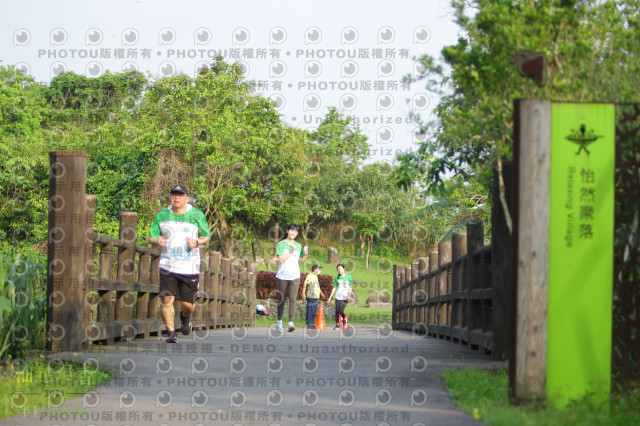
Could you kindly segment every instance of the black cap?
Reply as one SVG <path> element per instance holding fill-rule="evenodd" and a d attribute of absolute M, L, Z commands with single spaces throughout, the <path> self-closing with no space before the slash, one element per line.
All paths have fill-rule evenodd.
<path fill-rule="evenodd" d="M 314 271 L 316 269 L 322 269 L 322 266 L 318 265 L 319 264 L 314 264 L 313 266 L 312 264 L 311 271 Z"/>
<path fill-rule="evenodd" d="M 170 193 L 182 193 L 187 195 L 189 194 L 188 190 L 186 186 L 181 184 L 178 184 L 171 188 Z"/>

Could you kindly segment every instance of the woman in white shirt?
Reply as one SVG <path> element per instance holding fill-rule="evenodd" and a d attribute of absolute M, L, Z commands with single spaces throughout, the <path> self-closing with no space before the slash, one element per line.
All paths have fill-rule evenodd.
<path fill-rule="evenodd" d="M 287 237 L 278 243 L 276 251 L 277 260 L 280 262 L 276 276 L 278 291 L 277 320 L 276 331 L 280 332 L 283 331 L 282 322 L 285 302 L 288 297 L 289 301 L 289 316 L 288 331 L 294 331 L 295 327 L 293 323 L 296 307 L 296 301 L 300 284 L 300 268 L 299 264 L 305 262 L 308 256 L 308 246 L 301 247 L 301 244 L 295 241 L 299 231 L 299 226 L 292 222 L 287 229 Z"/>

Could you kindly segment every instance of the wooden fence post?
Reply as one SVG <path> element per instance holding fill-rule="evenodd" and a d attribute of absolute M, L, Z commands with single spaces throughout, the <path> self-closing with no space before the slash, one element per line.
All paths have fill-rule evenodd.
<path fill-rule="evenodd" d="M 149 319 L 149 314 L 150 294 L 148 290 L 148 285 L 150 282 L 150 273 L 151 255 L 148 253 L 140 253 L 138 267 L 138 282 L 141 283 L 141 288 L 138 292 L 136 307 L 136 318 L 134 321 L 134 326 L 138 334 L 141 334 L 145 338 L 149 337 L 151 329 Z"/>
<path fill-rule="evenodd" d="M 451 313 L 452 339 L 462 343 L 462 329 L 464 322 L 465 308 L 467 295 L 463 293 L 463 286 L 462 279 L 464 264 L 462 257 L 466 254 L 467 246 L 467 235 L 463 232 L 454 232 L 452 236 L 452 256 L 453 266 L 451 279 L 452 283 L 451 289 L 452 297 Z"/>
<path fill-rule="evenodd" d="M 212 327 L 216 327 L 219 326 L 219 321 L 221 309 L 220 292 L 220 284 L 219 280 L 221 253 L 213 251 L 209 252 L 209 269 L 211 276 L 211 290 L 216 298 L 209 302 L 209 315 L 212 320 Z"/>
<path fill-rule="evenodd" d="M 437 276 L 436 272 L 438 268 L 438 251 L 431 251 L 429 254 L 429 268 L 428 291 L 428 326 L 429 334 L 433 336 L 437 336 L 437 317 L 436 313 L 437 303 Z"/>
<path fill-rule="evenodd" d="M 257 262 L 253 261 L 248 261 L 248 286 L 250 298 L 249 299 L 249 308 L 251 313 L 249 319 L 250 321 L 249 326 L 254 327 L 256 319 L 256 311 L 255 307 L 256 303 L 256 295 L 257 273 Z"/>
<path fill-rule="evenodd" d="M 404 298 L 403 300 L 404 292 L 403 288 L 404 282 L 404 273 L 405 269 L 403 265 L 398 265 L 397 268 L 398 277 L 397 296 L 397 305 L 398 307 L 396 312 L 397 316 L 397 325 L 400 330 L 404 327 L 403 320 L 403 316 L 404 306 L 403 308 Z"/>
<path fill-rule="evenodd" d="M 230 292 L 231 270 L 231 258 L 222 258 L 221 262 L 222 282 L 222 291 L 221 298 L 222 302 L 221 317 L 221 325 L 228 327 L 230 324 Z"/>
<path fill-rule="evenodd" d="M 239 284 L 236 289 L 234 293 L 236 295 L 235 299 L 239 309 L 237 322 L 235 326 L 243 327 L 247 325 L 249 312 L 247 312 L 248 298 L 247 288 L 248 276 L 248 269 L 245 267 L 239 269 Z"/>
<path fill-rule="evenodd" d="M 420 277 L 416 292 L 417 294 L 416 299 L 418 306 L 418 316 L 417 320 L 424 329 L 425 334 L 428 334 L 427 319 L 426 314 L 428 297 L 427 296 L 427 280 L 426 276 L 428 273 L 428 258 L 424 257 L 420 257 L 418 260 L 418 275 Z"/>
<path fill-rule="evenodd" d="M 114 340 L 107 327 L 111 327 L 115 318 L 115 310 L 112 304 L 112 291 L 106 290 L 99 290 L 98 295 L 99 299 L 98 303 L 97 318 L 97 322 L 104 324 L 105 328 L 106 336 L 100 336 L 107 339 L 107 343 L 112 344 Z M 99 279 L 107 281 L 112 280 L 113 256 L 113 245 L 110 243 L 101 246 L 100 257 L 100 262 Z"/>
<path fill-rule="evenodd" d="M 91 299 L 91 293 L 86 282 L 86 278 L 93 278 L 94 274 L 93 268 L 94 256 L 94 244 L 92 239 L 94 222 L 94 216 L 96 201 L 96 195 L 85 195 L 84 210 L 84 221 L 85 227 L 83 240 L 84 266 L 83 299 L 84 299 L 83 318 L 83 327 L 86 333 L 91 322 L 91 310 L 93 306 Z M 88 342 L 87 336 L 82 337 Z"/>
<path fill-rule="evenodd" d="M 194 310 L 191 317 L 192 324 L 197 324 L 198 328 L 203 327 L 203 321 L 204 317 L 203 312 L 204 311 L 203 307 L 205 302 L 206 294 L 205 276 L 204 272 L 205 268 L 205 255 L 203 247 L 198 247 L 195 249 L 199 250 L 200 261 L 200 265 L 198 277 L 200 288 L 195 297 L 195 303 Z"/>
<path fill-rule="evenodd" d="M 492 259 L 493 318 L 492 338 L 493 342 L 492 359 L 503 361 L 509 357 L 509 326 L 512 322 L 510 310 L 511 306 L 512 278 L 511 273 L 512 237 L 511 232 L 508 228 L 504 209 L 502 204 L 499 200 L 495 200 L 492 207 L 492 220 L 491 231 L 492 251 L 491 255 Z M 509 214 L 513 215 L 513 162 L 502 162 L 502 174 L 504 179 L 505 195 Z M 500 194 L 499 181 L 496 170 L 494 174 L 493 193 Z"/>
<path fill-rule="evenodd" d="M 419 267 L 417 260 L 411 263 L 410 275 L 411 279 L 411 284 L 409 288 L 410 312 L 410 320 L 412 330 L 416 329 L 415 328 L 416 322 L 418 322 L 417 308 L 416 289 L 418 288 L 418 284 L 417 279 L 419 275 L 418 271 Z"/>
<path fill-rule="evenodd" d="M 398 325 L 398 316 L 399 308 L 398 310 L 399 296 L 400 274 L 400 265 L 393 264 L 393 273 L 392 296 L 392 328 L 393 330 L 397 329 Z"/>
<path fill-rule="evenodd" d="M 229 290 L 228 294 L 228 298 L 230 305 L 230 326 L 235 327 L 238 323 L 240 315 L 239 303 L 237 301 L 237 293 L 239 286 L 238 284 L 240 280 L 240 269 L 238 265 L 233 263 L 232 259 L 231 266 L 231 277 Z"/>
<path fill-rule="evenodd" d="M 448 309 L 447 292 L 448 270 L 439 269 L 438 282 L 438 333 L 439 337 L 441 338 L 445 337 L 450 338 L 450 324 L 447 317 Z M 438 268 L 451 261 L 451 242 L 443 242 L 438 244 Z"/>
<path fill-rule="evenodd" d="M 482 332 L 482 305 L 481 299 L 475 296 L 477 290 L 481 288 L 481 278 L 480 257 L 474 254 L 475 251 L 483 247 L 484 233 L 483 225 L 481 221 L 467 221 L 467 252 L 468 256 L 467 279 L 467 285 L 468 295 L 467 304 L 468 314 L 467 312 L 469 347 L 472 349 L 477 348 L 479 341 L 475 336 Z"/>
<path fill-rule="evenodd" d="M 205 295 L 202 299 L 201 316 L 200 325 L 206 328 L 211 328 L 211 313 L 210 311 L 211 301 L 214 297 L 212 289 L 211 259 L 211 251 L 201 252 L 201 273 L 202 281 L 201 279 L 202 290 Z M 207 264 L 205 268 L 205 263 Z"/>
<path fill-rule="evenodd" d="M 403 267 L 404 271 L 403 291 L 404 307 L 403 314 L 404 330 L 410 330 L 411 328 L 410 320 L 411 306 L 410 288 L 411 274 L 411 267 L 404 265 Z"/>
<path fill-rule="evenodd" d="M 133 308 L 134 300 L 133 285 L 135 278 L 136 267 L 135 262 L 135 247 L 137 235 L 137 213 L 133 212 L 120 212 L 120 219 L 119 238 L 127 244 L 127 248 L 120 248 L 118 252 L 118 280 L 127 283 L 127 288 L 116 292 L 116 309 L 115 318 L 122 328 L 122 337 L 125 339 L 134 339 L 136 331 L 133 330 Z"/>
<path fill-rule="evenodd" d="M 163 323 L 161 315 L 161 311 L 162 301 L 158 292 L 154 292 L 150 297 L 149 306 L 149 316 L 150 324 L 154 325 L 154 329 L 160 334 Z M 160 256 L 151 255 L 150 278 L 150 284 L 159 285 L 160 280 L 159 271 Z"/>
<path fill-rule="evenodd" d="M 83 290 L 85 263 L 84 243 L 85 227 L 86 163 L 87 153 L 75 151 L 51 151 L 50 155 L 49 194 L 48 270 L 47 279 L 47 334 L 49 338 L 47 345 L 48 349 L 54 351 L 77 351 L 82 349 L 84 336 L 83 323 L 84 296 Z"/>

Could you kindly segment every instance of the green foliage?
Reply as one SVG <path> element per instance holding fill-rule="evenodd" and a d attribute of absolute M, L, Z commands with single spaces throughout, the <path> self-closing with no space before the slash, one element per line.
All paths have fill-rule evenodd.
<path fill-rule="evenodd" d="M 367 157 L 367 153 L 369 146 L 366 141 L 367 137 L 362 134 L 358 124 L 353 122 L 353 117 L 343 117 L 335 107 L 330 107 L 327 114 L 312 136 L 315 143 L 314 150 L 315 155 L 323 160 L 325 165 L 330 161 L 334 167 L 339 167 L 344 164 L 358 164 Z"/>
<path fill-rule="evenodd" d="M 47 102 L 50 106 L 47 123 L 50 128 L 83 125 L 90 129 L 95 125 L 103 123 L 116 115 L 122 114 L 132 110 L 139 99 L 147 82 L 146 78 L 138 71 L 112 74 L 109 71 L 97 78 L 90 78 L 70 72 L 61 73 L 52 79 L 46 91 Z"/>
<path fill-rule="evenodd" d="M 358 125 L 331 107 L 316 132 L 310 133 L 284 125 L 272 102 L 255 94 L 252 84 L 245 80 L 238 65 L 230 65 L 219 59 L 196 77 L 181 75 L 150 81 L 138 73 L 106 74 L 94 80 L 68 72 L 55 77 L 47 88 L 10 68 L 0 68 L 0 108 L 4 112 L 0 124 L 0 157 L 0 230 L 4 239 L 23 245 L 42 244 L 47 238 L 49 150 L 79 150 L 87 152 L 87 193 L 97 196 L 94 230 L 100 234 L 116 236 L 120 211 L 138 211 L 138 243 L 146 243 L 149 225 L 155 213 L 168 204 L 167 189 L 177 182 L 188 184 L 197 207 L 205 212 L 214 235 L 214 243 L 228 256 L 255 254 L 256 230 L 270 226 L 277 219 L 282 223 L 297 222 L 303 225 L 303 240 L 311 229 L 348 223 L 367 244 L 369 253 L 380 241 L 413 255 L 433 247 L 442 235 L 440 228 L 441 216 L 427 215 L 416 217 L 418 192 L 403 193 L 396 191 L 392 178 L 395 167 L 385 163 L 363 165 L 369 146 Z"/>
<path fill-rule="evenodd" d="M 617 109 L 617 130 L 615 196 L 614 272 L 613 359 L 613 378 L 618 386 L 632 388 L 640 385 L 640 336 L 638 332 L 640 320 L 637 314 L 640 307 L 640 157 L 637 150 L 640 145 L 640 105 L 620 105 Z"/>
<path fill-rule="evenodd" d="M 302 208 L 307 162 L 305 132 L 284 126 L 271 100 L 253 94 L 253 86 L 245 81 L 237 64 L 229 65 L 218 59 L 210 69 L 193 78 L 183 75 L 158 80 L 151 85 L 133 118 L 139 123 L 139 133 L 151 136 L 149 141 L 152 151 L 158 160 L 149 172 L 142 201 L 149 207 L 149 215 L 165 205 L 159 204 L 169 187 L 177 182 L 185 182 L 197 196 L 197 204 L 204 212 L 212 226 L 218 229 L 225 254 L 230 250 L 231 230 L 243 225 L 247 235 L 253 224 L 262 225 L 277 217 L 288 221 L 305 219 L 307 212 Z"/>
<path fill-rule="evenodd" d="M 429 136 L 417 152 L 402 157 L 402 171 L 398 176 L 405 187 L 418 180 L 431 187 L 442 187 L 444 177 L 452 173 L 467 177 L 476 176 L 489 188 L 492 164 L 498 158 L 507 159 L 511 158 L 513 100 L 519 98 L 549 99 L 559 101 L 602 102 L 635 102 L 640 94 L 640 33 L 638 29 L 640 8 L 637 0 L 599 2 L 588 0 L 578 2 L 550 0 L 535 1 L 481 0 L 472 2 L 453 0 L 456 21 L 465 32 L 455 45 L 442 49 L 442 65 L 429 55 L 419 58 L 424 70 L 417 80 L 425 80 L 428 89 L 442 96 L 436 108 L 437 121 L 423 124 Z M 532 79 L 520 74 L 513 60 L 519 50 L 541 52 L 547 57 L 549 78 L 546 85 L 540 86 Z"/>
<path fill-rule="evenodd" d="M 0 358 L 13 357 L 24 357 L 28 349 L 43 349 L 45 341 L 46 287 L 46 275 L 43 258 L 39 253 L 26 251 L 18 253 L 9 246 L 3 244 L 0 249 Z"/>
<path fill-rule="evenodd" d="M 310 156 L 313 161 L 313 177 L 307 203 L 311 212 L 309 220 L 315 223 L 326 221 L 336 223 L 349 218 L 354 207 L 356 193 L 361 191 L 362 184 L 359 180 L 357 175 L 360 171 L 359 166 L 364 158 L 369 147 L 366 136 L 362 134 L 358 125 L 354 123 L 351 117 L 344 117 L 332 106 L 322 122 L 311 136 L 313 142 L 310 146 Z"/>

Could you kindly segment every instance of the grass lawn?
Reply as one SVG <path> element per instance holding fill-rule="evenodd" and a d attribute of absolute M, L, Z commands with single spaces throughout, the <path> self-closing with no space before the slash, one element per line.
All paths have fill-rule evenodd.
<path fill-rule="evenodd" d="M 90 363 L 83 365 L 68 363 L 53 359 L 48 360 L 42 357 L 31 360 L 15 360 L 13 364 L 8 361 L 0 370 L 0 392 L 5 396 L 0 399 L 0 418 L 8 417 L 15 414 L 38 415 L 44 408 L 60 406 L 64 401 L 74 398 L 83 396 L 86 392 L 111 379 L 112 374 L 98 368 Z M 78 402 L 78 406 L 82 406 L 82 402 Z"/>
<path fill-rule="evenodd" d="M 487 425 L 621 425 L 640 425 L 640 390 L 623 395 L 613 395 L 609 404 L 597 404 L 586 398 L 571 401 L 567 406 L 562 409 L 544 406 L 513 406 L 508 403 L 508 378 L 506 370 L 486 370 L 467 369 L 463 370 L 447 370 L 442 374 L 448 389 L 461 409 Z"/>

